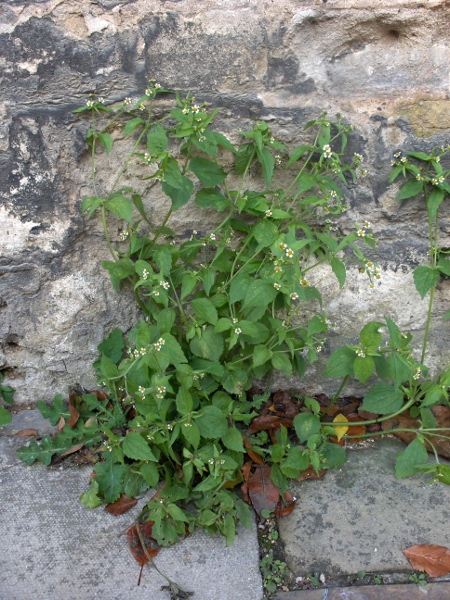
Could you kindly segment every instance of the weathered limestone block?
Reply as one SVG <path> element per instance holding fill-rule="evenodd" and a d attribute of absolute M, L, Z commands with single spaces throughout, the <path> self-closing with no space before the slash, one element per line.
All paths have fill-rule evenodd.
<path fill-rule="evenodd" d="M 339 221 L 345 232 L 367 218 L 380 241 L 377 261 L 382 267 L 381 284 L 372 291 L 359 273 L 350 269 L 347 287 L 340 291 L 330 272 L 317 273 L 331 321 L 338 322 L 328 341 L 329 349 L 354 340 L 365 321 L 390 316 L 421 339 L 426 316 L 426 301 L 422 302 L 412 284 L 412 269 L 426 259 L 427 241 L 426 215 L 422 201 L 396 202 L 397 186 L 388 186 L 391 154 L 396 150 L 429 149 L 447 142 L 450 128 L 449 103 L 450 15 L 447 1 L 375 0 L 215 0 L 205 3 L 194 0 L 46 0 L 37 1 L 13 0 L 0 6 L 0 55 L 2 98 L 0 106 L 0 224 L 0 367 L 7 382 L 17 389 L 16 402 L 23 404 L 51 397 L 77 383 L 89 388 L 96 384 L 91 365 L 96 356 L 96 347 L 115 325 L 127 331 L 138 316 L 132 298 L 115 294 L 99 262 L 107 257 L 99 221 L 85 222 L 79 213 L 82 197 L 90 194 L 90 163 L 84 139 L 89 123 L 70 114 L 73 109 L 85 103 L 90 90 L 112 101 L 140 97 L 150 76 L 169 88 L 192 94 L 222 109 L 216 126 L 237 143 L 236 131 L 247 128 L 255 117 L 267 119 L 279 139 L 292 147 L 304 139 L 303 124 L 326 109 L 332 117 L 339 113 L 356 126 L 348 151 L 364 154 L 368 177 L 348 190 L 349 209 Z M 429 353 L 434 368 L 450 357 L 450 333 L 440 317 L 449 307 L 450 289 L 448 279 L 439 285 Z M 175 215 L 172 225 L 182 237 L 198 226 L 198 218 L 190 204 Z M 334 387 L 332 382 L 321 381 L 317 369 L 310 369 L 305 382 L 279 382 L 283 385 L 306 386 L 310 393 Z M 441 226 L 442 244 L 450 248 L 449 209 L 444 207 Z M 145 187 L 148 205 L 157 213 L 167 199 Z M 99 158 L 105 185 L 113 179 L 114 163 Z M 212 211 L 202 226 L 211 227 L 215 216 Z M 118 238 L 121 223 L 113 223 L 113 232 Z"/>

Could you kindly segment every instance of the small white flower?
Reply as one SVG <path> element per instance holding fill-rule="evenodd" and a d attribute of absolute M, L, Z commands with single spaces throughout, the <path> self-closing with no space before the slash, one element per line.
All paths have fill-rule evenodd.
<path fill-rule="evenodd" d="M 213 233 L 211 233 L 210 236 L 210 240 L 215 241 L 216 239 L 216 235 Z"/>
<path fill-rule="evenodd" d="M 237 335 L 241 334 L 242 333 L 242 329 L 238 327 L 239 328 L 237 328 L 234 330 Z"/>
<path fill-rule="evenodd" d="M 103 97 L 99 97 L 98 100 L 99 103 L 103 104 L 105 103 L 105 99 Z"/>
<path fill-rule="evenodd" d="M 273 286 L 277 291 L 281 289 L 281 285 L 280 284 L 275 282 L 273 285 Z"/>
<path fill-rule="evenodd" d="M 290 294 L 290 298 L 293 300 L 297 300 L 299 296 L 298 295 L 298 294 L 294 292 Z"/>
<path fill-rule="evenodd" d="M 124 101 L 125 106 L 126 105 L 130 105 L 132 102 L 131 98 L 127 97 L 126 97 Z"/>
<path fill-rule="evenodd" d="M 145 388 L 142 386 L 140 386 L 139 385 L 138 390 L 140 393 L 144 393 L 145 392 Z"/>
<path fill-rule="evenodd" d="M 88 100 L 86 103 L 86 104 L 88 107 L 92 107 L 94 106 L 94 102 L 92 100 Z"/>
<path fill-rule="evenodd" d="M 142 355 L 142 356 L 147 354 L 147 352 L 146 348 L 141 348 L 140 351 L 140 355 Z"/>
<path fill-rule="evenodd" d="M 290 258 L 294 256 L 294 251 L 292 249 L 288 248 L 285 250 L 286 256 Z"/>
<path fill-rule="evenodd" d="M 270 209 L 265 211 L 265 216 L 268 217 L 272 216 L 272 212 Z"/>
<path fill-rule="evenodd" d="M 158 283 L 160 283 L 160 286 L 167 290 L 170 288 L 170 284 L 164 280 L 162 280 Z"/>

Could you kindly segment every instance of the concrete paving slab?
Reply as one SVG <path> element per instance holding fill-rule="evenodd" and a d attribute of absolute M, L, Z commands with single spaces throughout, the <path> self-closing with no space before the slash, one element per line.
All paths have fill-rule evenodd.
<path fill-rule="evenodd" d="M 141 585 L 137 586 L 140 567 L 131 555 L 124 532 L 138 515 L 144 501 L 122 516 L 114 517 L 100 508 L 89 510 L 80 503 L 79 497 L 87 488 L 92 467 L 62 469 L 45 467 L 38 464 L 28 467 L 19 462 L 14 450 L 27 441 L 23 439 L 9 438 L 3 435 L 0 439 L 0 495 L 1 501 L 0 526 L 2 545 L 0 556 L 0 600 L 127 600 L 169 600 L 168 592 L 159 590 L 166 582 L 148 564 L 144 569 Z M 210 537 L 201 530 L 170 548 L 162 549 L 155 560 L 159 568 L 186 590 L 195 592 L 194 600 L 261 600 L 263 594 L 259 566 L 259 554 L 256 527 L 251 530 L 240 528 L 234 545 L 228 548 L 223 537 Z"/>
<path fill-rule="evenodd" d="M 359 571 L 376 572 L 408 571 L 413 569 L 401 550 L 416 544 L 435 544 L 450 547 L 450 486 L 437 483 L 429 485 L 430 476 L 419 476 L 399 480 L 395 478 L 394 469 L 396 453 L 406 447 L 395 438 L 375 441 L 370 448 L 348 451 L 348 461 L 338 470 L 330 470 L 323 479 L 298 483 L 293 486 L 293 492 L 298 499 L 296 507 L 291 515 L 279 521 L 280 536 L 285 548 L 285 561 L 295 576 L 304 576 L 309 573 L 323 573 L 328 581 L 340 575 L 355 574 Z"/>
<path fill-rule="evenodd" d="M 296 591 L 277 594 L 274 600 L 448 600 L 450 597 L 450 583 L 434 583 L 422 587 L 414 584 L 405 585 L 352 587 L 328 589 Z"/>

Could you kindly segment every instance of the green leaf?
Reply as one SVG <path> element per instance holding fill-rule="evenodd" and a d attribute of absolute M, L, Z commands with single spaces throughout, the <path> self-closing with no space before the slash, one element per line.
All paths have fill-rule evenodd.
<path fill-rule="evenodd" d="M 423 300 L 428 291 L 434 286 L 436 285 L 440 278 L 439 270 L 437 268 L 433 268 L 427 265 L 423 265 L 416 268 L 413 273 L 414 283 L 416 288 L 420 295 L 422 300 Z"/>
<path fill-rule="evenodd" d="M 397 411 L 402 407 L 404 400 L 404 396 L 402 391 L 385 382 L 380 382 L 371 388 L 363 400 L 362 408 L 367 411 L 379 414 L 389 414 Z"/>
<path fill-rule="evenodd" d="M 0 407 L 0 427 L 11 422 L 12 422 L 12 416 L 10 412 L 4 407 Z"/>
<path fill-rule="evenodd" d="M 128 223 L 132 221 L 133 215 L 133 206 L 131 201 L 121 195 L 116 195 L 104 204 L 105 208 L 119 217 L 123 219 L 128 222 Z"/>
<path fill-rule="evenodd" d="M 305 171 L 300 176 L 298 180 L 298 185 L 297 194 L 301 194 L 313 188 L 317 183 L 317 179 L 309 173 Z"/>
<path fill-rule="evenodd" d="M 205 298 L 200 298 L 196 299 L 193 299 L 190 304 L 197 318 L 214 325 L 218 322 L 218 316 L 217 311 L 215 307 L 209 299 Z"/>
<path fill-rule="evenodd" d="M 157 488 L 156 487 L 159 481 L 159 472 L 156 464 L 152 462 L 146 462 L 141 464 L 139 468 L 140 472 L 148 485 L 153 488 Z"/>
<path fill-rule="evenodd" d="M 328 469 L 333 468 L 337 468 L 346 462 L 346 451 L 339 445 L 327 442 L 321 447 L 321 453 L 324 461 L 324 467 Z"/>
<path fill-rule="evenodd" d="M 212 132 L 216 141 L 217 144 L 223 147 L 224 147 L 230 151 L 234 154 L 238 153 L 230 141 L 222 134 L 218 132 Z"/>
<path fill-rule="evenodd" d="M 294 149 L 286 165 L 286 168 L 288 168 L 293 164 L 299 160 L 306 152 L 314 149 L 314 146 L 308 145 L 300 145 Z"/>
<path fill-rule="evenodd" d="M 344 263 L 336 257 L 332 257 L 330 260 L 330 264 L 332 269 L 338 280 L 341 289 L 344 286 L 346 278 L 346 269 Z"/>
<path fill-rule="evenodd" d="M 355 352 L 348 347 L 344 346 L 334 351 L 328 360 L 324 375 L 327 377 L 344 377 L 353 374 L 353 368 L 355 356 Z"/>
<path fill-rule="evenodd" d="M 201 189 L 196 193 L 195 200 L 196 205 L 203 208 L 212 207 L 221 212 L 230 206 L 231 206 L 231 202 L 222 193 L 217 190 L 213 189 Z"/>
<path fill-rule="evenodd" d="M 102 499 L 98 497 L 99 486 L 95 478 L 92 479 L 90 484 L 89 489 L 80 496 L 80 501 L 88 508 L 94 509 L 98 506 L 103 503 Z"/>
<path fill-rule="evenodd" d="M 190 161 L 189 168 L 197 177 L 204 186 L 212 188 L 218 185 L 224 181 L 227 175 L 220 165 L 205 158 L 196 156 Z"/>
<path fill-rule="evenodd" d="M 450 276 L 450 260 L 443 257 L 440 257 L 437 266 L 438 270 L 442 273 L 448 276 Z"/>
<path fill-rule="evenodd" d="M 402 200 L 406 199 L 411 198 L 419 194 L 423 189 L 423 185 L 421 181 L 415 179 L 411 179 L 403 185 L 397 197 L 397 200 Z"/>
<path fill-rule="evenodd" d="M 98 138 L 100 142 L 105 149 L 107 154 L 110 152 L 113 146 L 113 140 L 110 134 L 105 132 L 106 133 L 100 133 L 98 134 Z"/>
<path fill-rule="evenodd" d="M 220 333 L 215 333 L 212 327 L 207 327 L 207 329 L 201 332 L 200 337 L 196 336 L 190 341 L 190 349 L 195 356 L 213 361 L 219 360 L 222 353 L 224 344 L 223 339 Z"/>
<path fill-rule="evenodd" d="M 123 333 L 120 329 L 116 328 L 99 344 L 98 349 L 100 353 L 106 355 L 113 363 L 118 363 L 122 356 L 124 345 Z"/>
<path fill-rule="evenodd" d="M 127 278 L 135 274 L 135 269 L 134 265 L 132 261 L 128 259 L 121 259 L 117 262 L 109 261 L 102 261 L 102 267 L 106 269 L 109 272 L 114 289 L 118 292 L 119 288 L 120 281 Z"/>
<path fill-rule="evenodd" d="M 395 387 L 399 387 L 402 383 L 408 382 L 412 373 L 412 369 L 410 365 L 406 362 L 404 358 L 398 354 L 394 353 L 388 358 L 391 376 Z"/>
<path fill-rule="evenodd" d="M 96 475 L 96 480 L 99 486 L 99 490 L 104 496 L 106 503 L 111 503 L 116 501 L 120 496 L 123 491 L 123 482 L 126 470 L 125 466 L 121 464 L 115 464 L 112 456 L 112 452 L 108 453 L 108 454 L 105 462 L 96 465 L 95 469 Z"/>
<path fill-rule="evenodd" d="M 178 412 L 182 415 L 186 415 L 193 410 L 193 405 L 192 396 L 188 390 L 184 386 L 180 386 L 180 387 L 177 393 L 176 400 L 176 404 Z"/>
<path fill-rule="evenodd" d="M 264 345 L 258 345 L 254 347 L 253 356 L 253 363 L 254 367 L 262 365 L 271 359 L 272 355 L 272 351 Z"/>
<path fill-rule="evenodd" d="M 168 139 L 164 128 L 162 125 L 158 124 L 150 130 L 147 136 L 147 148 L 148 152 L 152 155 L 158 154 L 165 151 L 168 145 Z"/>
<path fill-rule="evenodd" d="M 281 471 L 286 477 L 291 478 L 296 478 L 300 477 L 302 471 L 308 468 L 309 464 L 309 460 L 308 456 L 303 454 L 303 450 L 297 446 L 292 446 L 289 451 L 287 457 L 280 466 Z"/>
<path fill-rule="evenodd" d="M 428 462 L 428 455 L 423 442 L 417 438 L 412 442 L 411 442 L 405 450 L 398 453 L 396 459 L 396 478 L 404 478 L 412 475 L 417 472 L 417 467 Z"/>
<path fill-rule="evenodd" d="M 430 222 L 433 222 L 435 220 L 436 214 L 440 205 L 444 201 L 445 194 L 444 190 L 435 187 L 430 194 L 428 198 L 427 205 L 429 216 Z"/>
<path fill-rule="evenodd" d="M 287 354 L 285 353 L 274 353 L 271 359 L 272 365 L 275 370 L 283 371 L 288 377 L 292 375 L 292 364 Z"/>
<path fill-rule="evenodd" d="M 275 163 L 274 158 L 271 152 L 266 148 L 257 149 L 257 156 L 260 163 L 262 167 L 263 173 L 267 187 L 268 185 L 269 187 L 272 177 Z"/>
<path fill-rule="evenodd" d="M 361 356 L 356 356 L 353 367 L 355 376 L 360 382 L 365 383 L 369 378 L 372 374 L 375 367 L 374 359 L 370 356 L 360 357 Z"/>
<path fill-rule="evenodd" d="M 321 427 L 320 420 L 318 416 L 308 412 L 300 413 L 296 415 L 293 422 L 296 433 L 299 439 L 300 443 L 306 442 L 308 438 L 319 433 Z"/>
<path fill-rule="evenodd" d="M 53 426 L 57 424 L 61 416 L 64 416 L 64 418 L 69 418 L 70 414 L 69 410 L 64 407 L 64 401 L 62 396 L 63 395 L 59 394 L 55 396 L 52 406 L 48 406 L 47 404 L 42 401 L 37 401 L 37 406 L 44 418 L 48 418 Z"/>
<path fill-rule="evenodd" d="M 376 321 L 371 321 L 365 325 L 361 331 L 360 336 L 360 341 L 362 345 L 366 348 L 377 349 L 381 345 L 382 341 L 382 333 L 378 330 L 385 325 L 384 324 Z"/>
<path fill-rule="evenodd" d="M 136 117 L 127 122 L 127 123 L 123 131 L 123 135 L 126 136 L 133 132 L 140 124 L 145 124 L 145 120 L 140 117 Z"/>
<path fill-rule="evenodd" d="M 191 422 L 189 427 L 183 426 L 181 431 L 183 436 L 188 443 L 191 444 L 194 449 L 197 449 L 200 443 L 201 438 L 199 429 L 195 423 Z"/>
<path fill-rule="evenodd" d="M 232 371 L 226 371 L 224 375 L 222 376 L 221 383 L 224 389 L 230 393 L 235 394 L 240 394 L 248 380 L 248 375 L 246 371 L 242 370 L 234 370 Z"/>
<path fill-rule="evenodd" d="M 253 234 L 255 238 L 261 247 L 268 247 L 272 245 L 277 239 L 279 234 L 277 226 L 273 222 L 266 219 L 261 219 L 258 223 L 254 229 Z"/>
<path fill-rule="evenodd" d="M 216 439 L 221 438 L 227 434 L 228 430 L 228 425 L 226 417 L 220 409 L 213 405 L 203 407 L 200 415 L 196 419 L 195 421 L 202 437 L 209 439 Z"/>
<path fill-rule="evenodd" d="M 82 204 L 82 211 L 83 215 L 86 211 L 89 211 L 85 218 L 89 219 L 99 206 L 102 206 L 106 200 L 104 198 L 92 197 L 88 197 L 83 199 Z"/>
<path fill-rule="evenodd" d="M 13 404 L 13 399 L 15 391 L 12 387 L 8 385 L 6 386 L 0 385 L 0 399 L 1 397 L 5 403 L 9 404 Z M 3 377 L 1 380 L 0 381 L 2 381 Z"/>
<path fill-rule="evenodd" d="M 236 154 L 235 163 L 235 168 L 236 174 L 241 175 L 244 173 L 249 164 L 253 161 L 255 154 L 255 149 L 253 144 L 243 144 L 238 150 Z"/>
<path fill-rule="evenodd" d="M 242 435 L 240 431 L 234 427 L 229 427 L 226 433 L 221 439 L 224 445 L 229 449 L 238 452 L 245 453 L 245 449 L 243 443 Z"/>
<path fill-rule="evenodd" d="M 192 194 L 194 187 L 193 183 L 187 176 L 181 175 L 181 183 L 180 187 L 175 187 L 171 185 L 166 181 L 162 183 L 162 189 L 167 196 L 172 200 L 172 208 L 174 211 L 178 210 L 186 204 L 187 204 Z"/>
<path fill-rule="evenodd" d="M 128 498 L 132 498 L 140 495 L 147 490 L 150 486 L 142 475 L 141 473 L 129 471 L 124 478 L 124 492 Z"/>
<path fill-rule="evenodd" d="M 422 407 L 426 407 L 435 406 L 439 402 L 445 398 L 445 393 L 441 386 L 436 384 L 432 384 L 427 390 L 424 398 L 421 404 Z"/>
<path fill-rule="evenodd" d="M 182 277 L 181 296 L 181 300 L 184 300 L 188 296 L 189 296 L 195 287 L 197 283 L 197 277 L 191 273 L 187 273 Z"/>
<path fill-rule="evenodd" d="M 149 446 L 140 433 L 132 432 L 126 435 L 122 442 L 122 449 L 125 456 L 135 460 L 148 460 L 158 462 L 158 460 L 151 450 Z"/>
<path fill-rule="evenodd" d="M 169 156 L 165 162 L 164 171 L 164 178 L 166 183 L 173 188 L 179 189 L 183 189 L 183 177 L 181 172 L 177 161 L 173 157 Z"/>

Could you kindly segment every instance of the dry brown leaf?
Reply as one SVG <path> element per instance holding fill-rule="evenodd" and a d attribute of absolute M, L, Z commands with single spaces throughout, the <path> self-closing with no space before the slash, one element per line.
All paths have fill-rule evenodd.
<path fill-rule="evenodd" d="M 66 422 L 63 416 L 61 416 L 58 422 L 57 427 L 59 433 L 61 433 L 63 430 Z"/>
<path fill-rule="evenodd" d="M 296 478 L 296 481 L 313 480 L 318 479 L 323 477 L 326 471 L 325 469 L 317 471 L 316 473 L 315 469 L 311 466 L 306 469 L 307 470 L 302 471 L 300 477 Z"/>
<path fill-rule="evenodd" d="M 35 429 L 30 429 L 32 428 L 28 429 L 24 429 L 19 431 L 14 434 L 12 434 L 8 437 L 17 437 L 36 436 L 39 432 Z"/>
<path fill-rule="evenodd" d="M 127 530 L 127 538 L 131 552 L 136 561 L 141 565 L 141 568 L 137 585 L 140 585 L 143 567 L 147 563 L 149 559 L 140 541 L 136 524 Z M 145 524 L 139 523 L 139 531 L 143 540 L 146 549 L 149 556 L 152 558 L 158 553 L 160 549 L 155 539 L 151 537 L 152 529 L 154 522 L 148 520 Z"/>
<path fill-rule="evenodd" d="M 112 503 L 107 504 L 104 509 L 112 515 L 117 516 L 123 514 L 133 507 L 137 504 L 137 498 L 128 498 L 125 494 L 121 494 L 120 498 L 116 501 Z"/>
<path fill-rule="evenodd" d="M 72 447 L 62 454 L 56 457 L 52 460 L 52 464 L 56 464 L 69 455 L 77 452 L 83 448 L 84 444 L 84 442 L 82 442 Z"/>
<path fill-rule="evenodd" d="M 280 428 L 281 424 L 287 428 L 293 428 L 293 421 L 292 419 L 280 417 L 276 415 L 262 415 L 257 417 L 251 422 L 248 432 L 252 434 L 261 431 L 268 431 Z"/>
<path fill-rule="evenodd" d="M 409 547 L 403 551 L 406 557 L 410 560 L 411 564 L 414 569 L 422 572 L 424 571 L 431 577 L 440 577 L 446 575 L 450 570 L 450 553 L 449 549 L 443 546 L 435 545 L 423 544 Z"/>
<path fill-rule="evenodd" d="M 67 422 L 70 428 L 74 428 L 78 420 L 80 415 L 78 410 L 77 410 L 75 406 L 76 396 L 74 392 L 70 392 L 69 399 L 69 403 L 68 407 L 70 412 L 70 417 Z"/>
<path fill-rule="evenodd" d="M 413 418 L 408 414 L 403 413 L 382 423 L 382 428 L 384 431 L 392 429 L 418 429 L 420 426 L 419 420 Z M 431 410 L 436 420 L 436 428 L 450 428 L 450 407 L 440 406 L 434 406 Z M 438 435 L 430 435 L 429 439 L 440 456 L 450 459 L 450 440 Z M 393 434 L 407 444 L 411 443 L 416 437 L 415 432 L 394 431 Z M 434 449 L 425 441 L 425 447 L 431 453 Z"/>
<path fill-rule="evenodd" d="M 257 464 L 263 465 L 264 461 L 262 457 L 256 452 L 251 448 L 253 448 L 249 439 L 247 435 L 243 435 L 243 443 L 247 453 L 250 458 Z"/>
<path fill-rule="evenodd" d="M 262 510 L 267 509 L 272 512 L 274 511 L 278 503 L 280 496 L 279 488 L 273 483 L 270 477 L 270 472 L 271 468 L 268 466 L 257 466 L 253 475 L 248 480 L 248 492 L 255 511 L 260 515 Z"/>

